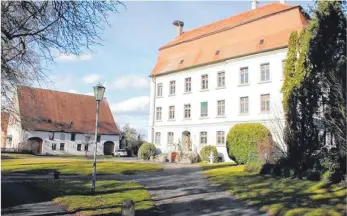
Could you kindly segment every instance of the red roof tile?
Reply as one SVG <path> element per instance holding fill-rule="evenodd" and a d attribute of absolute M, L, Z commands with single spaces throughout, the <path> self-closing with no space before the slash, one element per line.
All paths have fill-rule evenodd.
<path fill-rule="evenodd" d="M 178 71 L 192 67 L 211 63 L 227 59 L 250 54 L 279 48 L 287 46 L 290 33 L 295 30 L 300 31 L 308 22 L 306 17 L 302 14 L 300 6 L 295 6 L 278 3 L 271 3 L 249 11 L 185 32 L 170 42 L 159 49 L 159 54 L 157 62 L 151 74 L 152 75 L 157 75 L 169 72 Z M 259 43 L 261 39 L 265 40 L 263 44 Z M 180 65 L 181 59 L 185 61 Z M 219 55 L 214 54 L 219 50 Z"/>
<path fill-rule="evenodd" d="M 22 124 L 23 129 L 49 131 L 58 131 L 82 133 L 89 133 L 93 134 L 95 131 L 96 109 L 96 102 L 93 96 L 84 95 L 36 88 L 24 86 L 19 86 L 18 91 L 19 108 Z M 115 123 L 113 115 L 105 98 L 100 104 L 99 127 L 99 134 L 118 134 L 119 130 Z"/>

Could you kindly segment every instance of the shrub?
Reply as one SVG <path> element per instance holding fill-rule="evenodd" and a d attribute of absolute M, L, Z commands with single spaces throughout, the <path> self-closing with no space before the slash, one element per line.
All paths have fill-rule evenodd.
<path fill-rule="evenodd" d="M 200 151 L 200 153 L 201 161 L 205 161 L 208 162 L 209 160 L 209 159 L 211 152 L 213 153 L 213 157 L 214 157 L 213 161 L 216 162 L 218 162 L 218 154 L 217 149 L 216 147 L 211 145 L 206 145 L 208 146 L 204 146 Z"/>
<path fill-rule="evenodd" d="M 227 136 L 228 146 L 228 155 L 238 163 L 243 164 L 247 162 L 248 154 L 251 152 L 257 152 L 259 156 L 259 159 L 263 161 L 264 153 L 273 151 L 273 142 L 271 134 L 269 130 L 263 125 L 259 123 L 249 123 L 245 124 L 238 124 L 231 128 Z"/>
<path fill-rule="evenodd" d="M 154 144 L 150 143 L 146 143 L 142 144 L 138 151 L 138 155 L 139 159 L 148 160 L 150 159 L 150 157 L 155 155 L 156 148 Z"/>
<path fill-rule="evenodd" d="M 260 162 L 247 162 L 244 167 L 244 171 L 250 173 L 254 173 L 259 174 L 263 166 L 264 165 Z"/>

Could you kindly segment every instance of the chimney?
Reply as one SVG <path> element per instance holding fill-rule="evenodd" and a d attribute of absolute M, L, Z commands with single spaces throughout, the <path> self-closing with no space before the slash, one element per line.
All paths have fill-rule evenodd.
<path fill-rule="evenodd" d="M 174 26 L 175 24 L 177 31 L 177 36 L 180 36 L 183 32 L 183 30 L 184 22 L 179 20 L 175 20 L 173 23 Z"/>
<path fill-rule="evenodd" d="M 287 2 L 284 0 L 280 0 L 280 3 L 285 4 Z"/>
<path fill-rule="evenodd" d="M 258 1 L 256 0 L 252 0 L 251 4 L 252 8 L 252 10 L 256 9 L 258 6 Z"/>

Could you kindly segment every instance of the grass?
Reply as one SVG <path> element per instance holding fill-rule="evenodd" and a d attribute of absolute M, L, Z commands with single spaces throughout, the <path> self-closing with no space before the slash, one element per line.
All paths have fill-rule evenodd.
<path fill-rule="evenodd" d="M 246 201 L 249 205 L 253 205 L 272 215 L 297 216 L 331 216 L 346 215 L 346 197 L 347 193 L 345 185 L 329 185 L 321 181 L 319 182 L 286 178 L 273 178 L 252 174 L 245 173 L 243 170 L 244 166 L 225 163 L 219 163 L 217 164 L 200 164 L 204 169 L 204 173 L 208 176 L 210 180 L 223 186 L 233 195 L 238 198 Z"/>
<path fill-rule="evenodd" d="M 145 190 L 142 186 L 134 182 L 128 182 L 113 180 L 98 180 L 96 183 L 96 191 L 95 195 L 90 194 L 91 182 L 86 180 L 57 180 L 35 181 L 22 183 L 29 187 L 33 187 L 49 195 L 54 202 L 62 206 L 71 213 L 81 215 L 120 215 L 122 201 L 130 199 L 135 202 L 135 207 L 137 215 L 154 215 L 156 210 L 150 196 L 149 192 Z"/>
<path fill-rule="evenodd" d="M 62 158 L 51 158 L 35 156 L 15 155 L 13 157 L 11 153 L 12 159 L 8 159 L 2 160 L 1 168 L 2 172 L 6 173 L 17 172 L 21 172 L 41 174 L 47 174 L 54 171 L 59 171 L 63 174 L 72 174 L 87 175 L 91 175 L 93 161 L 80 159 Z M 161 168 L 159 165 L 147 163 L 124 162 L 110 161 L 97 161 L 97 174 L 132 174 L 140 172 L 147 172 L 160 170 Z"/>

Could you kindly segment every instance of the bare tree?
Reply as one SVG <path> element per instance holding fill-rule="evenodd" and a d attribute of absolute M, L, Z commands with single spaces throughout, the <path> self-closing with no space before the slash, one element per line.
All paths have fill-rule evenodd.
<path fill-rule="evenodd" d="M 38 84 L 49 81 L 46 75 L 46 70 L 43 65 L 54 60 L 54 56 L 58 54 L 72 54 L 78 56 L 86 52 L 91 51 L 92 46 L 100 44 L 101 40 L 100 35 L 108 24 L 107 19 L 109 14 L 113 12 L 117 12 L 117 6 L 122 3 L 118 1 L 111 0 L 107 1 L 1 1 L 1 87 L 1 98 L 3 105 L 0 110 L 11 112 L 15 111 L 12 107 L 13 94 L 18 85 L 29 85 Z"/>

